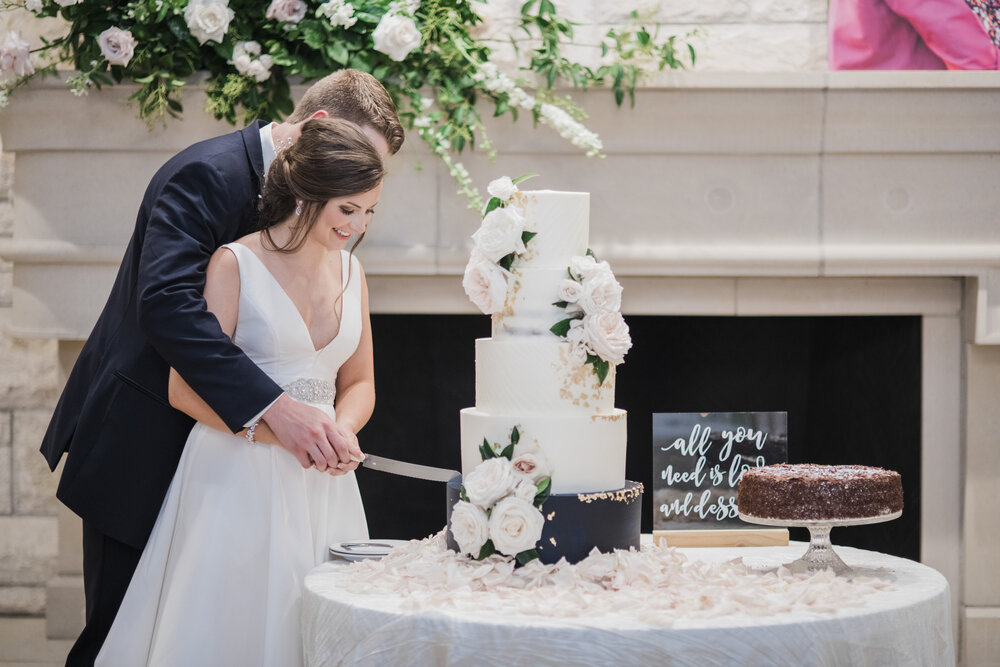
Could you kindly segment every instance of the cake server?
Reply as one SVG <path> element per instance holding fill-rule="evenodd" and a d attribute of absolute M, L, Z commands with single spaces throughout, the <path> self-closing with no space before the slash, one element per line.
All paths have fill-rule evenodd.
<path fill-rule="evenodd" d="M 433 481 L 446 482 L 460 474 L 458 471 L 410 463 L 371 454 L 367 454 L 361 465 L 368 468 L 392 474 Z"/>

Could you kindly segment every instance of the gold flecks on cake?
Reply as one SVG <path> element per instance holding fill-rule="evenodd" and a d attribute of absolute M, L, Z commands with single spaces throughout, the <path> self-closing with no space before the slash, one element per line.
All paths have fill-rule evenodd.
<path fill-rule="evenodd" d="M 550 512 L 546 517 L 546 521 L 547 520 L 551 521 L 555 516 L 557 514 L 553 511 L 554 512 Z"/>
<path fill-rule="evenodd" d="M 640 497 L 643 492 L 643 485 L 640 483 L 633 487 L 627 487 L 614 491 L 607 491 L 577 494 L 577 497 L 580 502 L 589 503 L 596 501 L 604 500 L 612 502 L 620 502 L 631 503 Z"/>
<path fill-rule="evenodd" d="M 596 421 L 615 422 L 623 420 L 627 417 L 627 413 L 623 411 L 607 414 L 595 414 L 590 416 L 591 421 L 596 422 Z"/>
<path fill-rule="evenodd" d="M 554 547 L 557 546 L 557 542 L 555 538 L 550 536 L 549 541 Z"/>
<path fill-rule="evenodd" d="M 571 343 L 559 345 L 557 359 L 552 364 L 560 374 L 562 385 L 559 390 L 561 399 L 570 403 L 576 407 L 587 409 L 600 403 L 607 393 L 614 391 L 614 369 L 610 371 L 603 384 L 599 385 L 596 377 L 591 366 L 577 363 L 573 358 Z"/>

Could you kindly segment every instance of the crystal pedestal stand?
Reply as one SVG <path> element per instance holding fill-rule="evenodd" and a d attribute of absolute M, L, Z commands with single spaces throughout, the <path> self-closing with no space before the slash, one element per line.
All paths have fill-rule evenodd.
<path fill-rule="evenodd" d="M 794 573 L 808 573 L 831 569 L 838 575 L 851 574 L 851 569 L 836 553 L 830 540 L 830 533 L 833 527 L 872 524 L 896 519 L 901 515 L 901 511 L 893 513 L 871 517 L 844 519 L 833 519 L 813 520 L 793 519 L 789 520 L 757 517 L 740 512 L 739 517 L 746 522 L 764 525 L 787 527 L 806 527 L 810 533 L 810 542 L 807 550 L 800 558 L 784 565 Z"/>

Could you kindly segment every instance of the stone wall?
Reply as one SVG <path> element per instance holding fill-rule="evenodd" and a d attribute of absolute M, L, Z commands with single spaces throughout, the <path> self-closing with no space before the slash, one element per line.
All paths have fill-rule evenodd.
<path fill-rule="evenodd" d="M 38 451 L 38 445 L 57 395 L 57 344 L 53 340 L 16 340 L 5 331 L 12 301 L 12 268 L 10 263 L 0 261 L 0 615 L 41 615 L 45 609 L 45 586 L 56 571 L 57 541 L 56 501 L 54 497 L 56 477 L 51 474 Z M 0 156 L 0 240 L 12 235 L 12 190 L 15 155 L 3 152 Z"/>

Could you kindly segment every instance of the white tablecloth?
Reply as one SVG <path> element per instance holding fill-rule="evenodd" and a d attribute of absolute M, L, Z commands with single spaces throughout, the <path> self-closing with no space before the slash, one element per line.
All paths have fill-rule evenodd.
<path fill-rule="evenodd" d="M 553 619 L 496 612 L 485 596 L 482 611 L 472 614 L 445 608 L 404 611 L 398 594 L 351 594 L 341 588 L 350 570 L 344 562 L 328 562 L 314 569 L 306 579 L 303 606 L 303 628 L 306 663 L 310 667 L 341 665 L 529 665 L 661 665 L 702 667 L 706 665 L 901 666 L 947 666 L 955 664 L 946 579 L 936 571 L 913 561 L 848 547 L 835 548 L 847 565 L 861 570 L 880 569 L 893 580 L 892 588 L 865 597 L 863 605 L 830 613 L 790 612 L 767 616 L 736 615 L 682 620 L 669 627 L 651 627 L 614 618 Z M 806 544 L 795 543 L 787 547 L 760 547 L 681 549 L 690 560 L 724 561 L 742 557 L 754 568 L 790 562 L 803 554 Z"/>

